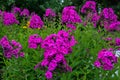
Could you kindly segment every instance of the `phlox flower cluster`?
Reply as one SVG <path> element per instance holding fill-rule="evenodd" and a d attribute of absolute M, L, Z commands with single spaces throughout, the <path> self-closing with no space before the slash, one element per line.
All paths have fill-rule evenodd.
<path fill-rule="evenodd" d="M 100 16 L 96 13 L 94 13 L 92 17 L 90 22 L 92 23 L 94 27 L 96 27 L 98 22 L 100 18 Z"/>
<path fill-rule="evenodd" d="M 13 7 L 12 12 L 12 13 L 17 14 L 17 13 L 21 13 L 21 9 L 18 7 Z"/>
<path fill-rule="evenodd" d="M 120 31 L 120 21 L 115 21 L 117 22 L 114 22 L 110 24 L 108 30 L 110 31 L 114 31 L 112 30 L 116 31 L 114 30 L 119 31 Z"/>
<path fill-rule="evenodd" d="M 82 6 L 81 11 L 81 13 L 88 14 L 89 12 L 96 13 L 96 2 L 94 1 L 86 1 L 86 3 Z"/>
<path fill-rule="evenodd" d="M 8 26 L 11 25 L 15 24 L 19 24 L 19 22 L 16 18 L 14 14 L 9 12 L 4 12 L 3 15 L 3 21 L 4 25 Z"/>
<path fill-rule="evenodd" d="M 74 27 L 75 23 L 81 23 L 82 21 L 79 15 L 75 10 L 75 6 L 67 6 L 66 8 L 65 6 L 62 12 L 62 23 L 66 25 L 68 27 L 74 30 L 75 29 L 76 29 L 75 25 Z"/>
<path fill-rule="evenodd" d="M 20 14 L 22 16 L 29 17 L 30 13 L 28 9 L 27 10 L 26 8 L 22 10 Z"/>
<path fill-rule="evenodd" d="M 67 63 L 66 58 L 65 60 L 65 55 L 66 55 L 72 52 L 72 45 L 73 47 L 76 43 L 76 41 L 74 37 L 75 36 L 70 35 L 67 31 L 61 30 L 56 34 L 52 34 L 46 37 L 43 41 L 41 45 L 42 48 L 45 49 L 44 54 L 44 60 L 43 58 L 42 62 L 38 63 L 35 67 L 35 69 L 37 68 L 44 67 L 48 67 L 46 72 L 45 75 L 47 79 L 51 79 L 52 77 L 52 75 L 56 68 L 57 70 L 57 68 L 67 71 L 72 71 L 72 69 Z"/>
<path fill-rule="evenodd" d="M 30 26 L 28 27 L 33 28 L 42 28 L 44 24 L 45 23 L 41 20 L 40 16 L 39 16 L 36 14 L 32 16 L 30 20 Z"/>
<path fill-rule="evenodd" d="M 55 17 L 56 15 L 54 11 L 50 8 L 48 8 L 47 10 L 46 8 L 45 15 L 47 17 Z"/>
<path fill-rule="evenodd" d="M 82 6 L 81 11 L 81 13 L 86 14 L 84 24 L 86 26 L 88 22 L 92 23 L 95 28 L 98 22 L 100 17 L 99 16 L 96 10 L 96 2 L 94 1 L 86 1 L 86 3 Z"/>
<path fill-rule="evenodd" d="M 113 9 L 111 8 L 104 8 L 100 14 L 100 18 L 101 17 L 104 19 L 110 20 L 114 22 L 117 21 L 117 15 L 115 14 Z"/>
<path fill-rule="evenodd" d="M 31 48 L 35 49 L 39 46 L 37 45 L 41 45 L 42 39 L 38 34 L 33 34 L 32 36 L 31 34 L 28 40 L 28 47 Z"/>
<path fill-rule="evenodd" d="M 117 15 L 115 14 L 113 9 L 111 8 L 104 8 L 100 14 L 100 24 L 102 27 L 103 25 L 105 29 L 109 31 L 112 31 L 117 29 L 117 27 L 113 25 L 118 24 L 119 24 L 117 20 Z"/>
<path fill-rule="evenodd" d="M 115 38 L 115 44 L 116 46 L 120 46 L 120 38 Z"/>
<path fill-rule="evenodd" d="M 21 52 L 22 48 L 22 45 L 18 42 L 14 41 L 16 40 L 9 41 L 5 35 L 0 41 L 0 45 L 2 46 L 4 54 L 5 57 L 9 59 L 12 58 L 13 55 L 15 58 L 21 57 L 24 57 L 24 52 Z"/>
<path fill-rule="evenodd" d="M 101 49 L 103 50 L 99 51 L 97 59 L 94 63 L 94 66 L 98 68 L 102 67 L 104 70 L 112 70 L 114 68 L 114 64 L 117 63 L 118 59 L 113 52 L 114 52 L 113 49 L 108 50 L 106 49 Z"/>

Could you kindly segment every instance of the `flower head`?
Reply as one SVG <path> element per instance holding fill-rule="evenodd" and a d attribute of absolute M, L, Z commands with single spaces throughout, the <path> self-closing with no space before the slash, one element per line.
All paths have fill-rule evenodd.
<path fill-rule="evenodd" d="M 30 48 L 36 49 L 38 46 L 39 45 L 41 44 L 42 40 L 42 38 L 37 34 L 32 34 L 34 35 L 30 35 L 28 42 L 29 49 Z"/>
<path fill-rule="evenodd" d="M 65 60 L 65 55 L 67 55 L 72 52 L 72 45 L 73 47 L 76 43 L 76 41 L 74 37 L 75 36 L 73 36 L 69 34 L 70 32 L 70 31 L 68 32 L 64 30 L 60 30 L 57 34 L 52 34 L 48 36 L 43 40 L 41 44 L 41 48 L 45 49 L 44 56 L 44 58 L 40 64 L 42 64 L 39 66 L 44 67 L 46 67 L 44 68 L 49 67 L 47 68 L 49 72 L 50 71 L 53 72 L 58 68 L 59 68 L 63 70 L 64 71 L 72 71 L 72 69 L 67 63 L 66 58 Z M 52 78 L 51 74 L 48 74 L 46 71 L 45 75 L 47 79 Z M 35 42 L 31 40 L 31 41 L 28 42 Z M 32 37 L 31 37 L 32 39 L 34 38 Z"/>
<path fill-rule="evenodd" d="M 22 16 L 29 17 L 30 13 L 28 9 L 23 9 L 23 11 L 19 14 Z"/>
<path fill-rule="evenodd" d="M 4 56 L 8 59 L 12 58 L 13 55 L 16 59 L 17 58 L 20 56 L 20 57 L 24 57 L 24 52 L 21 52 L 22 48 L 22 45 L 18 42 L 14 41 L 16 40 L 9 41 L 7 38 L 7 36 L 5 36 L 0 40 L 0 44 L 2 47 L 4 52 Z"/>
<path fill-rule="evenodd" d="M 100 68 L 101 67 L 105 70 L 112 70 L 114 68 L 114 64 L 117 63 L 118 58 L 114 55 L 116 54 L 113 54 L 113 50 L 111 49 L 109 50 L 105 49 L 101 49 L 103 50 L 99 51 L 97 59 L 94 64 L 96 67 Z"/>
<path fill-rule="evenodd" d="M 52 77 L 52 72 L 48 71 L 45 73 L 45 77 L 48 79 L 51 79 Z"/>
<path fill-rule="evenodd" d="M 32 28 L 42 28 L 44 24 L 40 17 L 39 16 L 35 14 L 35 15 L 32 16 L 30 20 L 30 24 L 29 27 Z"/>
<path fill-rule="evenodd" d="M 68 6 L 64 7 L 64 8 L 62 12 L 62 23 L 67 25 L 69 28 L 74 29 L 75 29 L 75 28 L 74 24 L 79 23 L 83 22 L 82 21 L 81 18 L 77 12 L 75 11 L 75 7 L 73 6 Z"/>
<path fill-rule="evenodd" d="M 52 9 L 48 8 L 47 10 L 46 8 L 45 15 L 47 17 L 55 17 L 56 15 L 54 11 Z"/>
<path fill-rule="evenodd" d="M 14 14 L 9 12 L 4 12 L 3 15 L 3 21 L 4 25 L 8 26 L 11 25 L 15 24 L 19 24 L 19 22 L 16 18 Z"/>
<path fill-rule="evenodd" d="M 87 14 L 89 12 L 95 13 L 96 11 L 96 2 L 92 1 L 86 1 L 86 3 L 82 6 L 81 11 L 81 13 L 83 13 Z"/>
<path fill-rule="evenodd" d="M 12 13 L 17 14 L 15 13 L 20 13 L 21 11 L 22 10 L 18 7 L 13 7 L 12 12 Z"/>

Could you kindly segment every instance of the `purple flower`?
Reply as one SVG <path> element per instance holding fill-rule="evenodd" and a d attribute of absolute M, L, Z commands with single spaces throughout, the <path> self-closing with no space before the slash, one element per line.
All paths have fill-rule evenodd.
<path fill-rule="evenodd" d="M 22 45 L 18 42 L 14 40 L 10 40 L 12 41 L 10 43 L 15 47 L 19 47 L 17 48 L 22 49 Z"/>
<path fill-rule="evenodd" d="M 20 57 L 24 57 L 25 53 L 24 55 L 24 52 L 20 52 L 19 56 L 20 54 Z"/>
<path fill-rule="evenodd" d="M 120 38 L 115 38 L 115 42 L 116 46 L 120 46 Z"/>
<path fill-rule="evenodd" d="M 0 41 L 0 45 L 4 47 L 5 45 L 9 45 L 9 40 L 8 42 L 7 36 L 4 36 Z"/>
<path fill-rule="evenodd" d="M 104 70 L 112 70 L 114 66 L 111 64 L 112 65 L 108 64 L 104 64 L 103 67 Z"/>
<path fill-rule="evenodd" d="M 113 49 L 108 50 L 106 49 L 101 49 L 103 50 L 99 51 L 97 59 L 94 64 L 96 67 L 100 68 L 101 67 L 105 70 L 111 70 L 115 67 L 113 66 L 116 62 L 117 63 L 118 58 L 114 55 L 116 54 L 113 54 Z"/>
<path fill-rule="evenodd" d="M 111 31 L 116 30 L 117 26 L 114 25 L 119 25 L 119 22 L 117 20 L 117 15 L 115 14 L 113 9 L 111 8 L 104 8 L 100 14 L 100 24 L 102 27 L 103 25 L 105 29 L 109 31 Z M 119 28 L 118 29 L 119 31 Z"/>
<path fill-rule="evenodd" d="M 42 60 L 41 65 L 42 66 L 47 66 L 49 62 L 47 59 L 43 59 L 45 60 Z"/>
<path fill-rule="evenodd" d="M 112 70 L 114 66 L 113 67 L 112 61 L 108 58 L 104 58 L 102 59 L 103 65 L 103 69 L 106 70 Z"/>
<path fill-rule="evenodd" d="M 52 60 L 49 64 L 48 66 L 48 70 L 51 71 L 55 70 L 57 66 L 57 61 L 56 60 Z"/>
<path fill-rule="evenodd" d="M 51 79 L 52 77 L 52 72 L 48 71 L 45 73 L 45 77 L 48 79 Z"/>
<path fill-rule="evenodd" d="M 68 49 L 68 47 L 64 45 L 60 44 L 59 43 L 58 50 L 59 52 L 65 55 L 65 54 L 69 54 Z"/>
<path fill-rule="evenodd" d="M 113 31 L 116 30 L 116 31 L 120 31 L 120 21 L 116 21 L 118 22 L 114 22 L 111 24 L 110 25 L 108 29 L 109 31 Z"/>
<path fill-rule="evenodd" d="M 55 46 L 54 42 L 55 43 L 57 38 L 57 34 L 52 34 L 48 36 L 43 40 L 43 41 L 41 45 L 41 47 L 47 49 L 48 48 L 55 47 L 54 44 Z"/>
<path fill-rule="evenodd" d="M 106 41 L 112 41 L 112 38 L 110 37 L 105 38 Z"/>
<path fill-rule="evenodd" d="M 76 41 L 74 36 L 71 36 L 70 40 L 69 41 L 69 45 L 71 46 L 73 46 L 78 42 Z"/>
<path fill-rule="evenodd" d="M 91 19 L 91 23 L 92 22 L 94 27 L 96 27 L 97 24 L 100 18 L 100 16 L 96 13 L 94 13 Z"/>
<path fill-rule="evenodd" d="M 66 24 L 67 27 L 73 29 L 71 30 L 76 30 L 76 26 L 75 26 L 72 24 Z"/>
<path fill-rule="evenodd" d="M 62 23 L 68 25 L 69 28 L 71 28 L 71 29 L 75 29 L 75 27 L 74 24 L 76 24 L 76 23 L 81 23 L 83 21 L 81 19 L 77 12 L 75 11 L 75 7 L 74 6 L 67 6 L 67 7 L 64 7 L 63 11 L 62 11 Z M 69 24 L 69 25 L 68 24 Z"/>
<path fill-rule="evenodd" d="M 64 38 L 68 38 L 69 37 L 69 33 L 68 32 L 64 30 L 60 30 L 60 32 L 59 30 L 57 35 L 64 39 Z"/>
<path fill-rule="evenodd" d="M 95 28 L 96 28 L 97 24 L 99 21 L 100 17 L 97 13 L 89 12 L 88 12 L 85 17 L 85 20 L 83 24 L 85 27 L 89 22 L 92 23 Z"/>
<path fill-rule="evenodd" d="M 13 7 L 12 12 L 12 13 L 16 14 L 21 12 L 21 9 L 18 7 Z"/>
<path fill-rule="evenodd" d="M 5 51 L 4 52 L 4 56 L 8 59 L 12 58 L 12 56 L 11 52 Z"/>
<path fill-rule="evenodd" d="M 52 49 L 48 49 L 50 50 L 46 50 L 44 53 L 44 58 L 52 58 L 56 55 L 57 51 L 58 50 Z"/>
<path fill-rule="evenodd" d="M 60 54 L 56 54 L 55 59 L 57 62 L 61 62 L 63 60 L 64 56 L 63 55 L 59 53 Z"/>
<path fill-rule="evenodd" d="M 115 14 L 113 9 L 111 8 L 104 8 L 100 14 L 100 18 L 101 17 L 105 19 L 108 19 L 113 21 L 117 21 L 117 17 L 116 14 Z"/>
<path fill-rule="evenodd" d="M 28 43 L 28 47 L 31 48 L 35 49 L 39 46 L 37 45 L 40 45 L 42 41 L 42 38 L 37 34 L 32 34 L 34 35 L 30 35 L 29 38 Z"/>
<path fill-rule="evenodd" d="M 96 11 L 96 2 L 92 1 L 86 1 L 86 3 L 82 6 L 81 11 L 81 13 L 87 14 L 89 12 L 95 13 Z"/>
<path fill-rule="evenodd" d="M 37 44 L 33 43 L 29 43 L 29 46 L 27 47 L 35 49 L 38 47 Z"/>
<path fill-rule="evenodd" d="M 75 12 L 75 7 L 73 6 L 67 6 L 66 8 L 65 6 L 62 12 L 62 23 L 81 23 L 82 21 L 80 17 L 76 11 Z"/>
<path fill-rule="evenodd" d="M 40 17 L 39 16 L 35 14 L 35 15 L 32 16 L 30 20 L 30 26 L 28 27 L 33 28 L 42 28 L 44 24 Z"/>
<path fill-rule="evenodd" d="M 57 34 L 51 34 L 44 39 L 39 45 L 41 45 L 41 48 L 45 49 L 44 52 L 44 58 L 41 63 L 40 63 L 42 67 L 44 67 L 48 69 L 48 71 L 50 71 L 54 72 L 56 68 L 60 68 L 65 71 L 72 71 L 72 68 L 68 65 L 66 60 L 64 56 L 72 52 L 72 46 L 73 46 L 75 45 L 77 41 L 75 40 L 74 36 L 70 35 L 70 31 L 68 32 L 64 30 L 60 30 Z M 29 42 L 29 43 L 33 43 L 35 42 L 34 39 L 35 38 L 39 37 L 37 36 L 39 35 L 35 35 L 35 37 L 33 36 L 30 37 Z M 45 78 L 49 79 L 48 77 Z M 52 77 L 53 76 L 49 77 L 52 78 Z M 46 73 L 45 75 L 47 75 Z"/>
<path fill-rule="evenodd" d="M 4 25 L 8 26 L 11 25 L 15 24 L 19 24 L 19 22 L 16 18 L 14 14 L 9 12 L 4 12 L 3 15 L 3 21 Z"/>
<path fill-rule="evenodd" d="M 21 49 L 17 48 L 13 50 L 12 49 L 12 54 L 15 55 L 19 53 L 21 51 L 19 50 Z"/>
<path fill-rule="evenodd" d="M 46 8 L 45 15 L 47 17 L 55 17 L 56 15 L 54 11 L 52 9 L 48 8 L 47 10 Z"/>
<path fill-rule="evenodd" d="M 1 45 L 3 49 L 4 55 L 7 59 L 9 59 L 13 56 L 16 58 L 20 57 L 19 56 L 23 57 L 24 55 L 23 51 L 22 53 L 21 51 L 22 47 L 20 43 L 15 41 L 16 40 L 9 41 L 5 35 L 0 41 L 0 45 Z M 16 46 L 16 44 L 17 44 L 17 45 Z"/>
<path fill-rule="evenodd" d="M 22 16 L 29 17 L 30 13 L 28 9 L 23 9 L 23 11 L 19 14 Z"/>
<path fill-rule="evenodd" d="M 100 61 L 96 60 L 94 63 L 94 65 L 98 68 L 102 67 L 101 66 L 101 65 Z"/>

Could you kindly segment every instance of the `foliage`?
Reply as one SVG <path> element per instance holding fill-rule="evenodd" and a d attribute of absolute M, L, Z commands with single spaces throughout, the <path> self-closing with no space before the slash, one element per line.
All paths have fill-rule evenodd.
<path fill-rule="evenodd" d="M 120 64 L 120 59 L 118 59 L 118 63 L 114 65 L 113 69 L 108 71 L 101 68 L 97 68 L 93 65 L 97 57 L 99 51 L 106 47 L 106 49 L 113 48 L 115 51 L 119 48 L 114 45 L 115 43 L 115 39 L 116 37 L 120 38 L 119 31 L 119 30 L 114 31 L 109 31 L 102 27 L 98 24 L 96 28 L 91 23 L 87 22 L 85 26 L 84 23 L 77 23 L 75 24 L 76 28 L 76 30 L 69 30 L 66 26 L 62 24 L 60 18 L 62 17 L 58 14 L 57 18 L 53 18 L 52 20 L 46 19 L 48 18 L 43 17 L 44 26 L 41 28 L 31 29 L 33 28 L 28 28 L 30 23 L 27 19 L 21 19 L 20 24 L 16 24 L 8 26 L 3 25 L 2 21 L 1 23 L 0 21 L 0 40 L 3 36 L 7 36 L 9 40 L 15 40 L 20 43 L 23 47 L 23 52 L 24 50 L 25 54 L 24 58 L 19 57 L 18 59 L 14 58 L 8 59 L 5 58 L 3 53 L 4 53 L 3 49 L 0 45 L 0 66 L 0 75 L 1 80 L 46 80 L 45 75 L 44 76 L 45 71 L 43 70 L 38 69 L 34 70 L 35 65 L 42 61 L 44 57 L 43 52 L 44 54 L 44 50 L 40 47 L 36 49 L 30 49 L 28 46 L 28 40 L 30 35 L 37 34 L 41 36 L 44 40 L 48 35 L 55 33 L 56 34 L 60 30 L 67 30 L 71 31 L 71 35 L 75 35 L 74 36 L 77 41 L 77 44 L 73 47 L 71 48 L 73 49 L 71 54 L 65 56 L 68 62 L 67 62 L 72 68 L 72 72 L 62 72 L 58 68 L 58 72 L 54 73 L 53 78 L 52 80 L 102 80 L 119 80 L 120 78 L 120 68 L 119 70 Z M 83 4 L 81 0 L 79 3 L 79 0 L 66 0 L 62 3 L 61 3 L 56 0 L 6 0 L 1 0 L 0 7 L 3 10 L 10 10 L 10 8 L 16 5 L 17 6 L 23 8 L 28 8 L 31 12 L 36 11 L 34 12 L 41 14 L 39 15 L 43 15 L 45 9 L 49 7 L 58 12 L 62 10 L 64 6 L 71 5 L 77 5 L 77 7 L 78 7 L 82 6 L 78 4 Z M 112 39 L 112 41 L 106 41 L 105 39 L 109 37 L 113 38 Z M 28 6 L 30 5 L 37 5 L 35 6 Z M 85 0 L 82 1 L 85 2 Z"/>
<path fill-rule="evenodd" d="M 110 36 L 114 38 L 116 37 L 120 37 L 118 32 L 109 33 L 104 30 L 105 29 L 100 28 L 98 29 L 102 32 L 98 32 L 93 26 L 89 24 L 85 27 L 81 24 L 78 24 L 77 27 L 76 31 L 73 31 L 73 33 L 75 37 L 78 42 L 73 48 L 73 53 L 65 57 L 67 58 L 68 62 L 73 69 L 73 71 L 72 72 L 62 73 L 56 73 L 53 78 L 53 80 L 101 80 L 101 78 L 103 78 L 102 80 L 113 80 L 120 79 L 120 77 L 116 75 L 116 73 L 114 72 L 118 71 L 118 75 L 120 75 L 120 71 L 118 67 L 120 64 L 120 62 L 116 64 L 114 69 L 110 71 L 103 71 L 102 69 L 98 69 L 93 66 L 93 64 L 97 56 L 98 51 L 102 49 L 103 48 L 109 48 L 108 43 L 101 38 Z M 58 23 L 57 22 L 58 27 L 56 28 L 53 27 L 56 25 L 52 24 L 48 24 L 45 28 L 40 30 L 38 29 L 31 29 L 29 28 L 25 29 L 23 28 L 19 25 L 15 25 L 7 27 L 0 24 L 1 31 L 0 38 L 4 36 L 5 35 L 7 35 L 10 40 L 13 39 L 14 39 L 22 44 L 23 48 L 23 50 L 25 53 L 25 57 L 23 58 L 19 58 L 17 59 L 13 58 L 9 60 L 8 60 L 3 57 L 2 57 L 4 61 L 5 67 L 4 65 L 2 70 L 5 72 L 2 75 L 3 80 L 20 80 L 18 79 L 25 80 L 45 80 L 44 73 L 46 71 L 38 70 L 40 69 L 34 70 L 34 66 L 40 61 L 43 59 L 43 51 L 41 48 L 37 48 L 36 50 L 28 48 L 28 37 L 32 34 L 38 34 L 44 38 L 48 35 L 52 33 L 56 33 L 60 30 L 62 26 Z M 63 29 L 67 30 L 65 26 L 64 25 L 62 29 Z M 0 51 L 0 52 L 2 56 L 2 51 Z"/>

